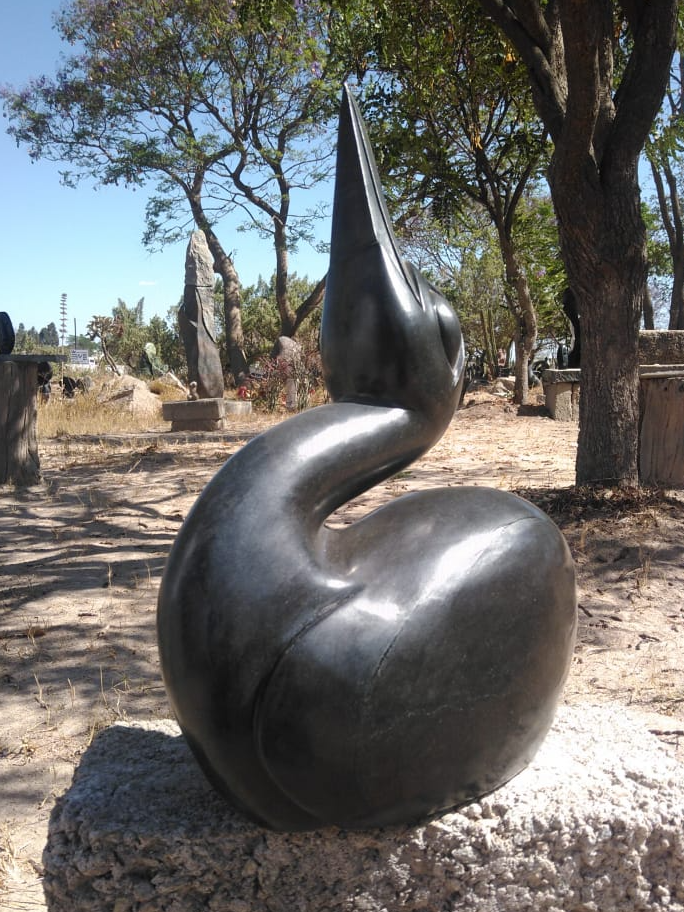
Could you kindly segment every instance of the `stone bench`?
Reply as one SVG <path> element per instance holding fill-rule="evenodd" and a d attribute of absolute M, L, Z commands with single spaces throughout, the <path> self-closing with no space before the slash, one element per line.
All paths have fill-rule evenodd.
<path fill-rule="evenodd" d="M 116 725 L 100 734 L 84 756 L 70 788 L 54 807 L 44 857 L 44 886 L 49 912 L 376 912 L 455 912 L 460 909 L 478 912 L 682 912 L 684 908 L 684 768 L 648 729 L 644 719 L 616 705 L 560 709 L 553 728 L 530 767 L 507 785 L 480 802 L 424 825 L 355 833 L 331 829 L 312 833 L 284 834 L 264 830 L 233 811 L 206 783 L 173 721 Z"/>
<path fill-rule="evenodd" d="M 208 398 L 193 400 L 171 401 L 162 403 L 162 413 L 164 420 L 172 422 L 171 431 L 210 431 L 223 429 L 225 425 L 225 418 L 229 415 L 242 415 L 251 412 L 252 403 L 248 401 L 236 401 L 219 398 Z"/>

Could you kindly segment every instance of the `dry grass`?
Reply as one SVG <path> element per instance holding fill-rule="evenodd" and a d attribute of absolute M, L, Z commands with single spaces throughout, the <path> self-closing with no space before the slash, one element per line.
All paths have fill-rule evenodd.
<path fill-rule="evenodd" d="M 38 400 L 37 431 L 39 440 L 89 435 L 98 436 L 109 434 L 135 434 L 150 430 L 151 421 L 149 412 L 130 410 L 121 401 L 109 404 L 101 401 L 103 388 L 106 383 L 112 381 L 112 375 L 93 375 L 89 378 L 94 384 L 88 393 L 77 392 L 73 399 L 64 398 L 54 389 L 48 404 Z M 160 402 L 184 398 L 179 388 L 157 379 L 148 383 L 148 389 L 157 396 Z"/>
<path fill-rule="evenodd" d="M 37 432 L 39 440 L 43 439 L 87 435 L 97 436 L 107 434 L 144 432 L 149 429 L 149 416 L 128 411 L 120 406 L 107 406 L 99 402 L 95 393 L 78 394 L 73 400 L 54 397 L 47 403 L 38 403 Z"/>
<path fill-rule="evenodd" d="M 37 434 L 39 441 L 92 437 L 95 443 L 100 437 L 141 434 L 162 429 L 169 430 L 169 426 L 161 417 L 157 420 L 148 411 L 128 408 L 122 400 L 109 404 L 102 401 L 105 384 L 112 382 L 112 374 L 102 376 L 98 375 L 90 377 L 94 382 L 92 389 L 87 393 L 77 392 L 73 399 L 62 398 L 59 392 L 54 391 L 48 403 L 37 400 Z M 185 399 L 185 394 L 176 386 L 155 378 L 146 385 L 148 389 L 161 402 Z M 245 418 L 243 422 L 268 426 L 289 416 L 284 406 L 273 412 L 263 411 L 256 402 L 252 415 Z M 320 404 L 316 401 L 311 404 Z"/>

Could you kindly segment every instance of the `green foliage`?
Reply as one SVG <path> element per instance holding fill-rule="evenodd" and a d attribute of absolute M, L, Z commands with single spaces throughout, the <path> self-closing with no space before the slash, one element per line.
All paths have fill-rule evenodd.
<path fill-rule="evenodd" d="M 155 315 L 150 320 L 147 330 L 147 340 L 154 344 L 160 361 L 167 366 L 177 376 L 181 378 L 187 378 L 187 361 L 184 348 L 179 333 L 177 319 L 177 308 L 171 308 L 165 319 Z"/>
<path fill-rule="evenodd" d="M 448 231 L 424 215 L 404 221 L 401 237 L 402 248 L 406 256 L 427 274 L 446 296 L 458 314 L 467 348 L 471 350 L 485 350 L 487 346 L 483 333 L 481 313 L 485 311 L 491 314 L 494 350 L 501 348 L 507 349 L 514 337 L 514 318 L 507 306 L 504 270 L 496 231 L 481 209 L 469 204 L 462 210 L 459 228 Z M 552 206 L 546 196 L 528 193 L 519 208 L 519 229 L 518 248 L 528 279 L 539 321 L 539 338 L 564 339 L 568 333 L 567 321 L 561 309 L 562 293 L 567 283 L 558 245 L 558 236 Z"/>
<path fill-rule="evenodd" d="M 434 217 L 446 227 L 454 227 L 467 197 L 488 209 L 504 203 L 512 188 L 539 168 L 546 151 L 545 134 L 534 113 L 524 68 L 517 62 L 504 38 L 483 19 L 479 5 L 471 0 L 426 0 L 418 5 L 410 0 L 398 0 L 391 4 L 380 4 L 363 30 L 358 39 L 369 41 L 364 58 L 369 69 L 363 103 L 382 172 L 392 179 L 395 194 L 402 205 L 431 205 Z"/>
<path fill-rule="evenodd" d="M 672 258 L 669 244 L 660 213 L 655 206 L 646 201 L 642 201 L 642 216 L 646 225 L 647 237 L 647 245 L 649 268 L 649 276 L 655 279 L 672 276 Z"/>
<path fill-rule="evenodd" d="M 270 353 L 279 334 L 280 323 L 275 293 L 275 276 L 268 283 L 260 276 L 256 284 L 243 289 L 242 318 L 246 357 L 249 364 L 256 362 Z"/>
<path fill-rule="evenodd" d="M 514 233 L 517 248 L 528 281 L 538 320 L 539 338 L 559 340 L 568 337 L 568 322 L 562 310 L 562 296 L 568 284 L 565 269 L 559 247 L 558 231 L 551 198 L 541 193 L 527 193 L 517 209 Z"/>
<path fill-rule="evenodd" d="M 260 276 L 256 284 L 244 287 L 242 291 L 242 322 L 244 337 L 244 349 L 248 364 L 257 363 L 261 358 L 269 356 L 280 333 L 281 325 L 276 292 L 277 277 L 275 272 L 268 282 Z M 321 313 L 320 308 L 311 313 L 298 333 L 297 338 L 306 349 L 317 349 Z M 288 279 L 288 293 L 292 299 L 305 302 L 317 284 L 305 277 L 301 278 L 294 272 Z M 217 300 L 221 300 L 222 292 L 221 283 L 217 282 L 215 293 Z M 219 319 L 219 333 L 222 333 L 223 317 L 221 310 L 217 308 Z"/>
<path fill-rule="evenodd" d="M 645 146 L 645 152 L 655 188 L 655 198 L 651 206 L 641 204 L 647 231 L 650 287 L 652 291 L 652 300 L 657 310 L 663 313 L 664 286 L 669 280 L 670 292 L 669 312 L 664 322 L 671 329 L 684 329 L 684 289 L 681 284 L 684 273 L 684 221 L 682 217 L 682 198 L 684 190 L 684 98 L 682 94 L 684 70 L 681 53 L 684 43 L 684 10 L 680 5 L 677 38 L 679 53 L 675 54 L 671 67 L 669 83 L 660 112 L 656 118 Z"/>
<path fill-rule="evenodd" d="M 15 330 L 15 342 L 14 351 L 17 353 L 24 353 L 29 354 L 34 352 L 38 346 L 38 334 L 34 326 L 27 330 L 22 322 L 18 326 Z"/>
<path fill-rule="evenodd" d="M 98 341 L 100 345 L 105 362 L 116 372 L 119 372 L 115 359 L 112 354 L 111 349 L 116 346 L 117 339 L 123 334 L 123 325 L 120 317 L 110 317 L 103 315 L 95 315 L 88 324 L 87 329 L 87 334 L 90 339 Z"/>
<path fill-rule="evenodd" d="M 58 33 L 80 52 L 66 58 L 56 76 L 33 79 L 24 89 L 0 88 L 11 135 L 27 146 L 31 157 L 66 162 L 63 181 L 72 187 L 86 177 L 100 184 L 151 185 L 143 243 L 152 248 L 186 237 L 192 223 L 203 231 L 229 291 L 232 283 L 232 262 L 218 238 L 221 219 L 230 212 L 245 214 L 242 230 L 255 231 L 273 241 L 281 332 L 294 332 L 309 308 L 305 301 L 295 310 L 288 285 L 288 257 L 301 242 L 314 242 L 316 225 L 326 210 L 321 204 L 306 206 L 306 192 L 329 177 L 332 169 L 333 135 L 329 125 L 335 117 L 345 70 L 335 49 L 339 34 L 338 19 L 326 3 L 289 0 L 69 0 L 55 21 Z M 226 302 L 233 313 L 226 348 L 235 353 L 240 349 L 239 300 Z"/>
<path fill-rule="evenodd" d="M 34 326 L 27 330 L 23 323 L 19 323 L 15 331 L 15 341 L 14 352 L 26 354 L 45 352 L 52 353 L 59 349 L 60 343 L 58 332 L 55 323 L 51 323 L 37 331 Z"/>
<path fill-rule="evenodd" d="M 112 311 L 112 315 L 114 322 L 119 328 L 109 345 L 109 350 L 113 358 L 119 363 L 125 364 L 129 369 L 136 371 L 139 367 L 144 345 L 150 340 L 148 330 L 143 320 L 144 298 L 141 298 L 134 307 L 130 307 L 120 298 Z"/>
<path fill-rule="evenodd" d="M 40 330 L 38 336 L 38 341 L 40 346 L 54 348 L 58 347 L 60 343 L 59 336 L 55 323 L 51 321 L 48 326 Z"/>
<path fill-rule="evenodd" d="M 134 373 L 144 373 L 143 350 L 149 342 L 155 346 L 158 360 L 180 378 L 187 377 L 187 364 L 185 354 L 179 334 L 177 320 L 177 307 L 171 308 L 165 319 L 154 315 L 147 325 L 144 321 L 144 297 L 133 307 L 129 306 L 120 298 L 112 310 L 112 316 L 94 316 L 89 323 L 87 331 L 90 339 L 99 341 L 104 358 L 111 367 L 115 364 L 123 364 Z"/>

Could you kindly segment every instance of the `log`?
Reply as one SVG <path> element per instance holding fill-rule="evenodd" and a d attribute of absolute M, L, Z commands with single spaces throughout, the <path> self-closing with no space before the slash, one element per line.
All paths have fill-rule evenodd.
<path fill-rule="evenodd" d="M 37 359 L 33 361 L 6 360 L 0 361 L 0 485 L 13 484 L 19 486 L 33 485 L 41 482 L 36 430 L 36 400 L 38 363 Z"/>

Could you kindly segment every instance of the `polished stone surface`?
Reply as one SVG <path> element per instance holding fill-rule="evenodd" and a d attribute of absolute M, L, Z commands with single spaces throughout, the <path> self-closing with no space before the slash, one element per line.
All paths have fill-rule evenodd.
<path fill-rule="evenodd" d="M 181 529 L 167 562 L 159 597 L 158 628 L 161 665 L 170 700 L 189 745 L 212 784 L 254 820 L 279 830 L 305 830 L 333 824 L 358 829 L 424 820 L 496 789 L 527 766 L 548 730 L 571 659 L 576 625 L 574 570 L 566 543 L 555 525 L 530 503 L 498 490 L 457 487 L 404 495 L 344 529 L 328 529 L 326 519 L 337 507 L 413 462 L 436 442 L 450 422 L 460 397 L 464 356 L 459 323 L 445 299 L 399 255 L 363 121 L 347 89 L 341 105 L 330 266 L 321 330 L 321 356 L 332 404 L 306 411 L 258 436 L 230 459 L 205 488 Z"/>
<path fill-rule="evenodd" d="M 15 342 L 15 335 L 13 326 L 10 316 L 5 312 L 0 312 L 0 355 L 9 355 L 13 350 Z"/>

